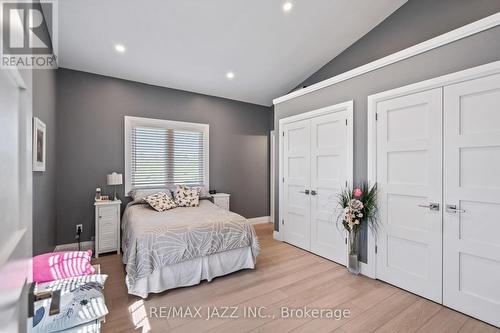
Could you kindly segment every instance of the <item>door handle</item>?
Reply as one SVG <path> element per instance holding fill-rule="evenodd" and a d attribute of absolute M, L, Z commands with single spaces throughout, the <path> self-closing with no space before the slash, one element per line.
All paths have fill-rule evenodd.
<path fill-rule="evenodd" d="M 303 193 L 304 194 L 309 195 L 310 191 L 309 193 L 309 190 L 305 190 L 303 191 L 299 191 L 299 193 Z"/>
<path fill-rule="evenodd" d="M 429 203 L 429 205 L 416 205 L 419 207 L 423 208 L 427 208 L 432 211 L 439 211 L 440 207 L 439 203 Z"/>
<path fill-rule="evenodd" d="M 313 196 L 318 194 L 317 193 L 315 190 L 312 190 L 311 192 L 311 196 L 312 194 Z"/>
<path fill-rule="evenodd" d="M 466 213 L 466 211 L 461 209 L 457 209 L 456 206 L 457 205 L 446 205 L 446 212 L 455 214 L 456 213 Z"/>

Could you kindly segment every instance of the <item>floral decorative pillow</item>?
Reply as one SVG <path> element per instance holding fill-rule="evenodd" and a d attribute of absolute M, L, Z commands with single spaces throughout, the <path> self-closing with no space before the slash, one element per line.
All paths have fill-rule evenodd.
<path fill-rule="evenodd" d="M 148 203 L 151 207 L 159 212 L 165 211 L 174 208 L 178 206 L 176 204 L 167 193 L 163 192 L 158 192 L 158 193 L 145 197 L 143 200 Z"/>
<path fill-rule="evenodd" d="M 190 188 L 186 186 L 182 185 L 178 185 L 175 191 L 175 202 L 178 207 L 197 207 L 199 204 L 199 195 L 200 193 L 199 188 Z"/>
<path fill-rule="evenodd" d="M 200 199 L 204 198 L 208 198 L 211 197 L 211 196 L 207 187 L 199 186 L 193 186 L 189 187 L 184 185 L 177 185 L 190 189 L 195 189 L 199 192 L 198 193 Z M 175 190 L 174 192 L 176 192 Z"/>
<path fill-rule="evenodd" d="M 195 190 L 198 195 L 202 194 L 201 193 L 201 187 L 191 187 L 184 185 L 176 185 L 176 189 L 173 191 L 174 197 L 174 198 L 178 196 L 180 192 L 185 191 L 191 190 Z"/>

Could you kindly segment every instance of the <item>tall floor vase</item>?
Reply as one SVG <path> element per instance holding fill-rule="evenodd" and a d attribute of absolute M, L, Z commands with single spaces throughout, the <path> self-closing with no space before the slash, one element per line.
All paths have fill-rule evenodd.
<path fill-rule="evenodd" d="M 356 231 L 349 231 L 348 244 L 348 251 L 349 253 L 348 258 L 348 262 L 347 267 L 349 272 L 357 276 L 360 272 L 360 268 L 358 256 L 359 251 L 358 250 L 358 232 Z"/>

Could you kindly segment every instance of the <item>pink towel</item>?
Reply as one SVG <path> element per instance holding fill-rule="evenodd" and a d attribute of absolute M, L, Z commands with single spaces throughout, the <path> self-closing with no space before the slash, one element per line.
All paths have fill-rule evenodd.
<path fill-rule="evenodd" d="M 91 249 L 86 251 L 73 251 L 48 253 L 36 256 L 33 259 L 33 282 L 44 282 L 67 278 L 70 277 L 95 274 L 95 270 L 91 264 L 92 253 Z"/>

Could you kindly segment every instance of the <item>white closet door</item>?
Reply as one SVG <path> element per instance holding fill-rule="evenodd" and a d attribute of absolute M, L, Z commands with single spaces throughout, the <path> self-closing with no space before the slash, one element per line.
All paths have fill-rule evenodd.
<path fill-rule="evenodd" d="M 444 140 L 444 204 L 455 206 L 444 211 L 444 225 L 443 300 L 444 304 L 500 327 L 500 74 L 445 87 Z"/>
<path fill-rule="evenodd" d="M 379 200 L 381 229 L 378 236 L 377 277 L 392 284 L 437 302 L 442 302 L 442 212 L 440 211 L 442 194 L 442 89 L 438 88 L 377 103 L 377 181 L 379 188 Z M 440 206 L 431 209 L 432 203 Z"/>
<path fill-rule="evenodd" d="M 348 115 L 347 110 L 311 119 L 311 247 L 311 251 L 319 255 L 342 264 L 346 263 L 346 251 L 345 236 L 337 225 L 336 220 L 339 213 L 336 209 L 337 207 L 338 195 L 342 188 L 346 186 L 347 180 L 351 178 L 349 174 L 353 171 L 348 169 L 348 129 L 346 122 Z"/>
<path fill-rule="evenodd" d="M 304 120 L 284 125 L 284 162 L 283 171 L 284 179 L 284 197 L 283 210 L 285 227 L 284 228 L 284 241 L 310 251 L 310 196 L 308 193 L 310 186 L 310 120 Z"/>

